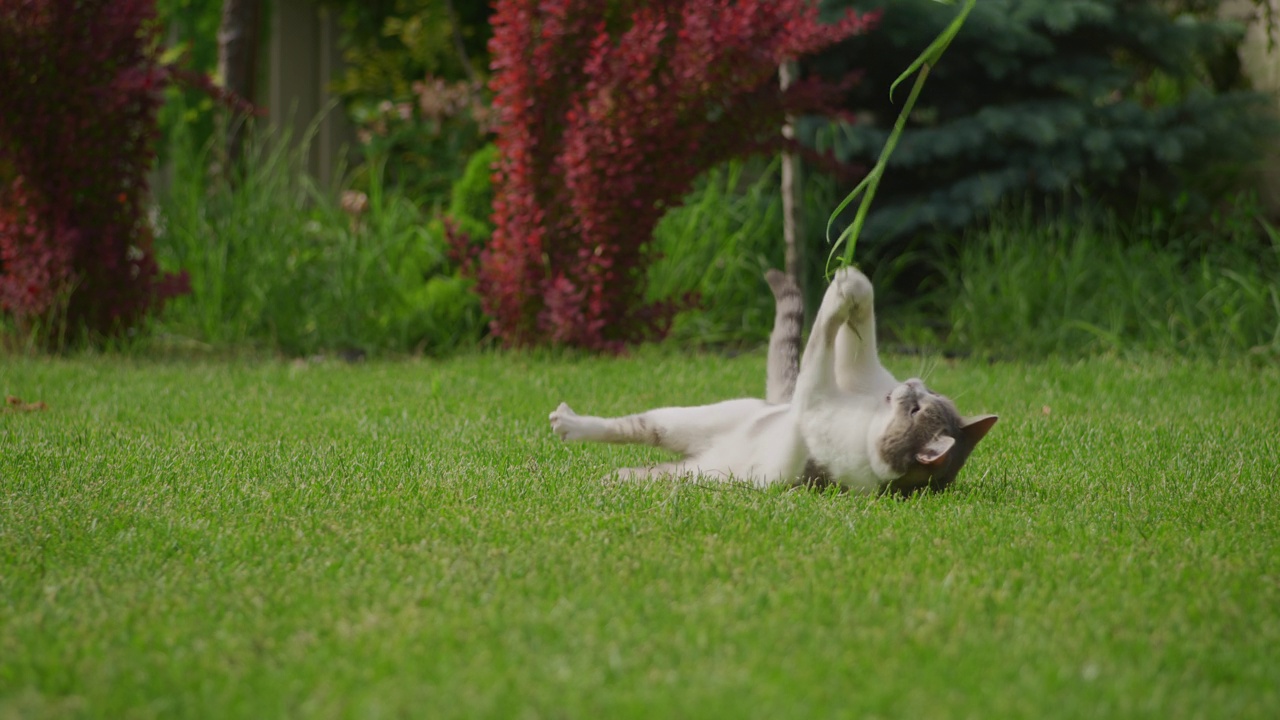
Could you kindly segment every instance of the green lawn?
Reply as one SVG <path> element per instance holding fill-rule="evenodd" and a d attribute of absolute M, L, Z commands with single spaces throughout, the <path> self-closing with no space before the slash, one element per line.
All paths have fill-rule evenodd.
<path fill-rule="evenodd" d="M 1280 369 L 1157 360 L 1030 364 L 932 363 L 902 357 L 889 364 L 900 375 L 923 373 L 967 412 L 996 411 L 1002 418 L 949 493 L 909 501 L 683 484 L 609 485 L 598 481 L 610 468 L 657 455 L 644 449 L 561 445 L 547 428 L 546 415 L 562 398 L 584 413 L 618 413 L 663 404 L 690 404 L 763 391 L 764 355 L 726 358 L 646 351 L 627 359 L 550 359 L 515 355 L 361 364 L 89 358 L 55 361 L 0 358 L 0 392 L 47 403 L 47 411 L 0 414 L 0 718 L 81 717 L 887 717 L 1276 718 L 1280 706 Z"/>

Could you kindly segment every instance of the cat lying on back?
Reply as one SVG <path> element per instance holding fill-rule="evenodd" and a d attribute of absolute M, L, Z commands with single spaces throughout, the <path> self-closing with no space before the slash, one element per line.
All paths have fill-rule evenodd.
<path fill-rule="evenodd" d="M 824 297 L 802 358 L 797 355 L 803 314 L 800 291 L 782 274 L 772 270 L 766 276 L 777 300 L 775 324 L 770 343 L 766 399 L 737 399 L 704 406 L 662 408 L 614 419 L 579 415 L 563 402 L 550 416 L 551 427 L 562 440 L 649 444 L 679 453 L 681 459 L 647 468 L 626 468 L 617 472 L 621 477 L 690 476 L 745 481 L 754 485 L 834 483 L 854 491 L 909 493 L 926 488 L 940 490 L 951 484 L 974 447 L 998 420 L 994 414 L 962 418 L 950 400 L 929 390 L 918 378 L 899 383 L 878 361 L 872 285 L 860 271 L 848 267 L 838 271 Z"/>

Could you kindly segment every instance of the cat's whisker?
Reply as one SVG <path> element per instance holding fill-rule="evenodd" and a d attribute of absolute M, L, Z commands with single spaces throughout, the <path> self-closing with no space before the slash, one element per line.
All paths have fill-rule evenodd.
<path fill-rule="evenodd" d="M 930 354 L 928 355 L 921 355 L 919 359 L 918 371 L 916 376 L 927 383 L 932 373 L 939 366 L 939 358 L 935 355 Z"/>

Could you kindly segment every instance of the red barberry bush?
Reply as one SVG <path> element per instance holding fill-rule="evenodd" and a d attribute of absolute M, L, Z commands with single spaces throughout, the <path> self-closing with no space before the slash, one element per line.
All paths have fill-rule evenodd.
<path fill-rule="evenodd" d="M 834 90 L 814 80 L 800 83 L 783 93 L 776 74 L 781 62 L 815 52 L 868 28 L 874 17 L 851 12 L 834 24 L 819 23 L 817 3 L 804 0 L 498 0 L 490 45 L 500 158 L 495 168 L 494 233 L 471 267 L 493 333 L 508 345 L 551 343 L 608 351 L 666 332 L 674 307 L 644 303 L 642 286 L 651 232 L 667 208 L 685 196 L 700 173 L 727 159 L 778 148 L 785 113 L 822 111 Z"/>
<path fill-rule="evenodd" d="M 0 239 L 0 310 L 17 329 L 38 328 L 47 342 L 68 336 L 100 339 L 128 330 L 165 298 L 181 291 L 186 277 L 161 274 L 152 253 L 152 234 L 144 216 L 148 172 L 152 165 L 157 131 L 156 116 L 168 71 L 158 63 L 159 33 L 153 0 L 0 0 Z"/>

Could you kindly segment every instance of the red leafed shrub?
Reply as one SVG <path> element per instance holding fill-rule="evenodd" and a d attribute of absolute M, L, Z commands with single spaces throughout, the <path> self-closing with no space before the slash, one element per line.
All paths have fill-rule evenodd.
<path fill-rule="evenodd" d="M 850 13 L 834 25 L 819 24 L 817 4 L 806 0 L 498 0 L 492 20 L 494 33 L 490 43 L 500 159 L 495 168 L 494 235 L 471 267 L 494 333 L 509 345 L 551 343 L 609 350 L 665 332 L 674 308 L 644 304 L 642 285 L 647 243 L 666 208 L 681 199 L 701 172 L 729 158 L 780 147 L 784 113 L 823 111 L 833 89 L 807 80 L 782 93 L 776 73 L 781 62 L 823 49 L 868 27 L 874 17 Z"/>
<path fill-rule="evenodd" d="M 39 325 L 49 341 L 68 331 L 102 337 L 128 329 L 161 300 L 184 290 L 185 276 L 160 275 L 151 251 L 152 235 L 142 213 L 157 132 L 156 115 L 168 71 L 158 64 L 159 39 L 153 0 L 0 0 L 0 94 L 4 107 L 0 114 L 0 311 L 13 317 L 20 329 Z"/>

